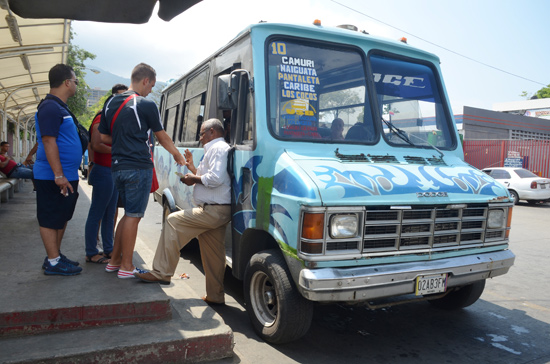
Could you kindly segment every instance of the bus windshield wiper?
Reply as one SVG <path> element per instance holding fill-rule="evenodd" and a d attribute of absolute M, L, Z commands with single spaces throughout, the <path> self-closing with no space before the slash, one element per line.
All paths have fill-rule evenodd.
<path fill-rule="evenodd" d="M 411 142 L 406 132 L 400 129 L 391 123 L 391 121 L 386 121 L 383 117 L 382 120 L 388 127 L 390 131 L 404 141 L 412 146 L 417 146 L 412 142 Z"/>
<path fill-rule="evenodd" d="M 383 122 L 387 125 L 391 132 L 412 146 L 417 147 L 413 142 L 411 142 L 408 136 L 410 136 L 414 137 L 427 144 L 432 148 L 437 151 L 440 155 L 440 160 L 444 155 L 444 153 L 438 148 L 427 140 L 413 134 L 409 134 L 406 132 L 400 129 L 394 125 L 389 121 L 387 121 L 383 118 L 382 117 Z"/>

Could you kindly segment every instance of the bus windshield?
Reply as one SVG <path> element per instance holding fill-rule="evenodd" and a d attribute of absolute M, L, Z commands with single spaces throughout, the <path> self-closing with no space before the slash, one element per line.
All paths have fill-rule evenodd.
<path fill-rule="evenodd" d="M 273 134 L 279 138 L 294 140 L 306 140 L 316 142 L 358 141 L 362 143 L 373 142 L 375 137 L 370 108 L 368 104 L 364 61 L 361 52 L 355 49 L 331 47 L 314 44 L 307 44 L 286 40 L 276 40 L 268 44 L 268 68 L 270 128 Z"/>
<path fill-rule="evenodd" d="M 369 103 L 365 59 L 361 50 L 354 48 L 316 43 L 307 43 L 285 39 L 277 39 L 268 43 L 268 65 L 269 121 L 271 132 L 277 137 L 283 139 L 327 143 L 348 143 L 371 144 L 379 140 L 376 130 L 381 130 L 388 143 L 401 146 L 451 148 L 454 142 L 450 127 L 451 123 L 443 105 L 440 87 L 433 70 L 427 65 L 376 53 L 369 56 L 375 95 L 378 105 L 373 109 Z"/>
<path fill-rule="evenodd" d="M 372 68 L 378 109 L 381 114 L 380 119 L 385 138 L 391 144 L 427 147 L 434 146 L 438 148 L 451 148 L 454 142 L 450 127 L 451 123 L 442 100 L 439 84 L 436 79 L 434 70 L 427 65 L 394 58 L 377 54 L 372 54 L 369 60 Z"/>

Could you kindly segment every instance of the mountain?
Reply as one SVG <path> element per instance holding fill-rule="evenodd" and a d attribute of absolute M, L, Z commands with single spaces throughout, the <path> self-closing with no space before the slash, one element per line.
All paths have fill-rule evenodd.
<path fill-rule="evenodd" d="M 130 85 L 130 79 L 119 76 L 111 73 L 98 67 L 91 65 L 87 65 L 86 74 L 84 78 L 86 82 L 91 89 L 110 90 L 112 86 L 118 83 L 124 84 L 128 86 Z M 100 72 L 96 74 L 90 70 L 96 70 Z"/>

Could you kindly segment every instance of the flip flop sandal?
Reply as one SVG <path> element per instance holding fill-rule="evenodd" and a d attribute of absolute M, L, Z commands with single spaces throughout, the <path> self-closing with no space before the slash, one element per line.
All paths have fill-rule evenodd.
<path fill-rule="evenodd" d="M 86 260 L 87 263 L 102 264 L 108 264 L 110 260 L 109 258 L 103 257 L 100 258 L 94 261 L 93 259 L 92 261 L 92 257 L 88 257 L 87 255 Z"/>

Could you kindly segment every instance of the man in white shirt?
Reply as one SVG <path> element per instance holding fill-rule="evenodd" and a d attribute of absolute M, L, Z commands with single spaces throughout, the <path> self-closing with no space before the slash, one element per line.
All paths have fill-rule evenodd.
<path fill-rule="evenodd" d="M 179 260 L 181 248 L 194 238 L 198 238 L 200 244 L 202 263 L 205 273 L 207 294 L 202 299 L 211 304 L 224 304 L 224 290 L 223 281 L 225 269 L 225 245 L 224 241 L 226 226 L 231 218 L 231 187 L 230 178 L 227 172 L 227 165 L 229 146 L 224 140 L 224 131 L 223 124 L 217 119 L 210 119 L 202 123 L 199 140 L 205 149 L 205 154 L 198 167 L 194 167 L 192 154 L 189 150 L 185 151 L 186 165 L 190 172 L 179 179 L 188 186 L 194 186 L 193 195 L 197 207 L 172 213 L 167 217 L 164 229 L 161 234 L 153 262 L 153 269 L 149 272 L 133 274 L 140 280 L 151 283 L 169 284 Z"/>

